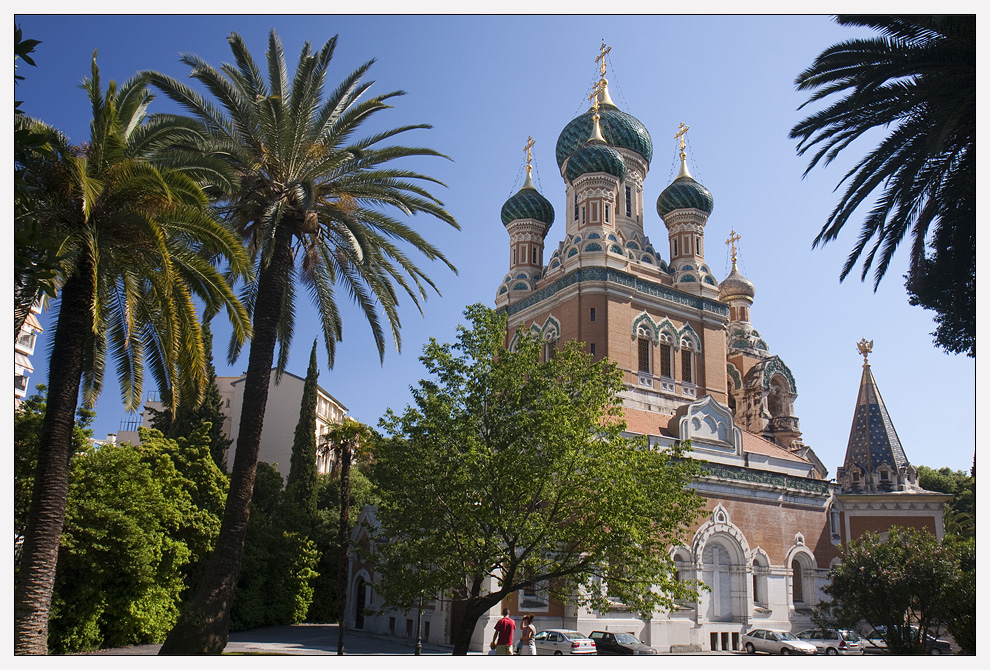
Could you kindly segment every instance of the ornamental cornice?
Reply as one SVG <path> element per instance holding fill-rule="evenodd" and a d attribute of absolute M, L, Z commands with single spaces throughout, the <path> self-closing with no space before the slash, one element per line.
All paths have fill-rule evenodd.
<path fill-rule="evenodd" d="M 829 495 L 835 485 L 827 481 L 800 477 L 779 473 L 756 470 L 750 468 L 707 462 L 702 463 L 702 477 L 710 477 L 772 486 L 785 489 L 820 495 Z"/>
<path fill-rule="evenodd" d="M 602 266 L 579 267 L 561 277 L 551 284 L 506 307 L 506 313 L 511 316 L 551 297 L 567 287 L 584 282 L 598 282 L 605 281 L 629 288 L 636 292 L 652 296 L 677 304 L 699 310 L 719 317 L 728 318 L 728 307 L 719 301 L 682 292 L 615 269 Z"/>

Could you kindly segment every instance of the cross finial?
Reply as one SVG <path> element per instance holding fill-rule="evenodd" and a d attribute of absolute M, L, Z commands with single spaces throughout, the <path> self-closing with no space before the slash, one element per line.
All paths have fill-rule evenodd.
<path fill-rule="evenodd" d="M 735 243 L 741 239 L 739 235 L 733 229 L 725 243 L 730 246 L 731 254 L 731 259 L 734 271 L 736 269 L 737 251 Z"/>
<path fill-rule="evenodd" d="M 603 79 L 595 84 L 589 99 L 592 103 L 593 115 L 592 114 L 593 124 L 592 134 L 588 142 L 594 140 L 604 142 L 604 138 L 601 132 L 600 124 L 599 103 L 599 94 L 605 87 Z"/>
<path fill-rule="evenodd" d="M 592 109 L 597 116 L 599 112 L 599 95 L 603 87 L 601 81 L 596 82 L 591 93 L 588 98 L 592 105 Z"/>
<path fill-rule="evenodd" d="M 864 367 L 869 367 L 868 359 L 868 355 L 872 352 L 873 344 L 873 340 L 867 341 L 864 337 L 857 345 L 858 350 L 860 354 L 864 356 Z"/>
<path fill-rule="evenodd" d="M 532 168 L 531 162 L 532 160 L 532 149 L 535 144 L 535 142 L 531 136 L 529 136 L 526 145 L 524 146 L 524 150 L 526 153 L 526 163 L 527 175 L 531 174 Z"/>
<path fill-rule="evenodd" d="M 686 133 L 690 128 L 682 122 L 681 122 L 677 133 L 675 133 L 675 139 L 679 140 L 680 153 L 680 157 L 682 160 L 686 158 L 685 149 L 686 145 L 684 137 Z"/>
<path fill-rule="evenodd" d="M 602 79 L 605 79 L 606 69 L 605 56 L 611 51 L 610 47 L 606 47 L 606 45 L 603 40 L 600 49 L 601 53 L 595 60 L 599 63 Z"/>

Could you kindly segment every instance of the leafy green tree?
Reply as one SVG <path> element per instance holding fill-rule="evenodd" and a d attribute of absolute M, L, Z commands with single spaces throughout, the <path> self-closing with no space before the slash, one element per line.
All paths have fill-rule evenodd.
<path fill-rule="evenodd" d="M 56 282 L 60 303 L 50 352 L 47 408 L 38 453 L 38 463 L 15 593 L 15 653 L 46 653 L 47 619 L 65 513 L 73 429 L 80 388 L 89 407 L 102 389 L 107 355 L 115 359 L 125 407 L 132 410 L 140 404 L 145 360 L 161 388 L 171 388 L 173 402 L 206 372 L 195 297 L 203 301 L 209 314 L 225 308 L 231 320 L 235 339 L 244 340 L 250 329 L 248 316 L 212 259 L 225 257 L 234 276 L 251 271 L 250 263 L 236 236 L 214 219 L 198 180 L 223 176 L 223 166 L 206 158 L 162 149 L 193 133 L 189 124 L 173 117 L 145 117 L 152 98 L 145 75 L 132 78 L 119 87 L 112 80 L 104 93 L 94 53 L 90 78 L 83 82 L 94 112 L 89 143 L 73 147 L 62 134 L 35 121 L 23 121 L 28 127 L 45 133 L 53 152 L 24 151 L 18 158 L 24 169 L 22 176 L 35 195 L 31 202 L 31 216 L 45 234 L 56 241 L 60 260 Z"/>
<path fill-rule="evenodd" d="M 976 540 L 975 536 L 956 539 L 950 537 L 945 541 L 952 544 L 956 550 L 960 569 L 955 582 L 951 584 L 946 602 L 946 611 L 943 615 L 942 620 L 946 628 L 965 654 L 976 655 Z"/>
<path fill-rule="evenodd" d="M 307 536 L 289 528 L 285 518 L 286 502 L 282 477 L 274 467 L 266 463 L 259 463 L 257 483 L 244 550 L 244 569 L 241 573 L 231 612 L 231 629 L 238 630 L 267 626 L 289 625 L 303 622 L 313 600 L 315 572 L 320 556 L 314 544 Z"/>
<path fill-rule="evenodd" d="M 161 642 L 177 618 L 180 599 L 196 566 L 210 553 L 218 528 L 226 481 L 210 456 L 207 429 L 204 425 L 187 439 L 169 440 L 158 431 L 142 429 L 139 445 L 104 446 L 73 461 L 66 522 L 54 590 L 49 643 L 53 652 L 70 653 L 89 649 Z"/>
<path fill-rule="evenodd" d="M 362 308 L 382 357 L 386 342 L 379 312 L 383 313 L 399 347 L 398 291 L 402 289 L 417 307 L 434 284 L 400 247 L 409 246 L 433 260 L 439 260 L 453 268 L 440 251 L 407 224 L 389 215 L 390 210 L 406 215 L 424 213 L 456 228 L 456 222 L 424 185 L 438 181 L 417 172 L 393 166 L 396 159 L 443 155 L 427 148 L 386 144 L 396 137 L 427 125 L 407 125 L 375 132 L 364 139 L 352 139 L 365 122 L 389 108 L 398 91 L 361 99 L 373 82 L 362 80 L 373 62 L 360 66 L 324 97 L 324 87 L 337 40 L 334 36 L 317 52 L 306 42 L 293 75 L 289 75 L 280 38 L 272 30 L 267 51 L 267 82 L 239 34 L 227 38 L 236 63 L 217 69 L 194 55 L 182 55 L 182 61 L 193 68 L 190 76 L 206 87 L 213 99 L 207 99 L 188 86 L 164 74 L 150 73 L 153 83 L 192 114 L 210 138 L 192 145 L 208 155 L 222 155 L 240 179 L 236 193 L 218 198 L 219 207 L 243 235 L 256 260 L 257 282 L 246 285 L 245 302 L 252 314 L 254 327 L 245 382 L 242 414 L 223 528 L 206 577 L 163 647 L 162 653 L 218 653 L 226 646 L 231 601 L 239 573 L 276 343 L 280 344 L 277 367 L 281 373 L 288 359 L 295 320 L 297 279 L 310 293 L 316 306 L 331 367 L 342 331 L 336 291 L 338 283 Z M 241 345 L 233 342 L 230 357 L 237 357 Z"/>
<path fill-rule="evenodd" d="M 592 360 L 575 341 L 542 362 L 540 343 L 521 331 L 513 349 L 506 350 L 506 317 L 478 304 L 465 311 L 470 327 L 460 327 L 456 345 L 429 342 L 421 359 L 431 377 L 413 389 L 414 404 L 398 415 L 389 410 L 381 425 L 391 435 L 376 447 L 374 473 L 380 497 L 377 513 L 386 542 L 377 543 L 373 559 L 382 580 L 375 589 L 390 605 L 407 609 L 436 594 L 462 602 L 464 614 L 454 645 L 454 654 L 466 654 L 478 618 L 513 592 L 526 588 L 545 589 L 559 599 L 580 598 L 605 611 L 615 596 L 633 611 L 648 615 L 658 607 L 672 607 L 676 598 L 694 598 L 693 584 L 678 581 L 668 548 L 680 543 L 701 510 L 701 498 L 688 486 L 699 464 L 686 456 L 688 446 L 676 445 L 666 450 L 651 449 L 644 440 L 624 438 L 620 404 L 621 374 L 612 362 Z"/>
<path fill-rule="evenodd" d="M 286 495 L 289 501 L 298 506 L 308 521 L 306 531 L 311 531 L 317 503 L 317 476 L 316 465 L 317 449 L 315 429 L 316 423 L 316 407 L 318 399 L 318 383 L 317 341 L 314 341 L 301 400 L 299 420 L 295 429 L 289 472 L 286 488 Z"/>
<path fill-rule="evenodd" d="M 897 247 L 910 233 L 912 240 L 907 285 L 909 302 L 936 311 L 935 343 L 946 350 L 975 357 L 976 139 L 976 15 L 930 15 L 918 16 L 850 15 L 835 17 L 840 25 L 869 27 L 881 33 L 877 38 L 849 40 L 829 47 L 796 79 L 797 89 L 816 91 L 802 107 L 830 98 L 829 106 L 806 117 L 790 131 L 790 137 L 798 140 L 798 155 L 814 150 L 806 174 L 820 163 L 827 165 L 857 139 L 875 129 L 889 129 L 881 143 L 842 177 L 847 188 L 814 241 L 815 246 L 833 241 L 856 210 L 879 191 L 876 202 L 866 216 L 858 239 L 839 276 L 844 280 L 872 244 L 862 263 L 862 280 L 873 267 L 875 290 L 886 272 Z"/>
<path fill-rule="evenodd" d="M 818 605 L 818 620 L 832 627 L 851 627 L 861 621 L 881 631 L 888 648 L 895 654 L 914 654 L 925 653 L 919 641 L 929 634 L 937 636 L 941 625 L 945 624 L 952 618 L 950 612 L 961 606 L 964 611 L 970 605 L 953 601 L 965 582 L 962 559 L 957 544 L 951 542 L 939 543 L 929 531 L 913 529 L 892 528 L 887 538 L 873 533 L 868 533 L 845 545 L 841 563 L 829 571 L 830 581 L 822 590 L 832 599 Z"/>
<path fill-rule="evenodd" d="M 954 497 L 945 510 L 946 534 L 975 538 L 975 472 L 971 475 L 961 471 L 954 471 L 947 467 L 935 469 L 924 466 L 918 466 L 919 485 L 927 490 L 950 494 Z"/>
<path fill-rule="evenodd" d="M 37 384 L 35 394 L 24 399 L 15 411 L 13 425 L 14 433 L 14 540 L 15 574 L 20 562 L 21 551 L 34 483 L 34 476 L 37 466 L 37 456 L 46 406 L 46 387 L 42 384 Z M 80 407 L 77 411 L 77 419 L 73 434 L 73 455 L 90 452 L 92 448 L 90 441 L 93 432 L 89 427 L 96 416 L 94 411 Z"/>

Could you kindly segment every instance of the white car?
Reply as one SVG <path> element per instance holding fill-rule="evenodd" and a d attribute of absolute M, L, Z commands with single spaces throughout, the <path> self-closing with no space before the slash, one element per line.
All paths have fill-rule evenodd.
<path fill-rule="evenodd" d="M 829 655 L 861 655 L 866 653 L 863 640 L 855 631 L 843 629 L 833 630 L 811 629 L 799 632 L 796 636 L 800 639 L 814 644 L 819 653 Z"/>
<path fill-rule="evenodd" d="M 743 635 L 741 640 L 744 648 L 750 655 L 759 651 L 774 654 L 786 655 L 790 654 L 815 655 L 817 650 L 814 644 L 799 639 L 788 631 L 765 629 L 754 629 Z"/>
<path fill-rule="evenodd" d="M 595 642 L 583 634 L 575 630 L 555 629 L 547 629 L 537 633 L 534 639 L 537 655 L 598 655 Z"/>

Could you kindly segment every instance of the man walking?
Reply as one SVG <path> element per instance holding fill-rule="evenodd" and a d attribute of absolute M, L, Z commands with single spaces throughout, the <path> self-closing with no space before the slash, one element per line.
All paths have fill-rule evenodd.
<path fill-rule="evenodd" d="M 495 632 L 490 646 L 495 650 L 495 655 L 512 655 L 513 635 L 515 627 L 515 623 L 509 616 L 509 608 L 503 608 L 503 618 L 498 621 L 495 625 Z"/>

